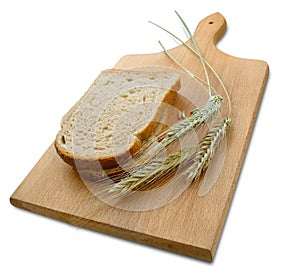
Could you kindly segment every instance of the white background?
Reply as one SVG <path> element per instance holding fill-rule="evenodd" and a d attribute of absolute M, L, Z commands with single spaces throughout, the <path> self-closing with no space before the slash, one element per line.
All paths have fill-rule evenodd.
<path fill-rule="evenodd" d="M 188 1 L 136 1 L 132 0 L 120 1 L 11 1 L 0 1 L 0 80 L 1 158 L 0 211 L 1 215 L 0 238 L 0 274 L 7 274 L 114 274 L 243 274 L 300 274 L 299 257 L 300 236 L 299 214 L 300 199 L 299 158 L 299 100 L 299 26 L 298 1 Z M 9 197 L 52 142 L 58 129 L 61 117 L 89 86 L 101 70 L 113 67 L 120 57 L 132 53 L 152 53 L 160 50 L 156 39 L 161 39 L 170 47 L 175 44 L 169 38 L 146 22 L 150 19 L 174 31 L 182 31 L 174 13 L 175 9 L 179 11 L 193 31 L 201 19 L 217 11 L 221 12 L 227 20 L 228 26 L 227 33 L 217 46 L 225 52 L 240 57 L 266 60 L 270 67 L 270 75 L 246 159 L 217 253 L 215 260 L 212 264 L 72 226 L 15 208 L 9 204 Z"/>

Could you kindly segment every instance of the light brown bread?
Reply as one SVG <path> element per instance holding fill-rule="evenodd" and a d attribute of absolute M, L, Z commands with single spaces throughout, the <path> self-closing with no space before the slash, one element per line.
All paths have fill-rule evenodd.
<path fill-rule="evenodd" d="M 164 72 L 144 72 L 125 70 L 117 70 L 113 69 L 103 71 L 97 78 L 88 90 L 83 96 L 64 116 L 61 123 L 61 129 L 57 135 L 55 142 L 55 147 L 58 153 L 64 161 L 74 167 L 85 169 L 111 168 L 116 166 L 141 148 L 143 140 L 151 135 L 164 111 L 164 104 L 173 104 L 176 96 L 176 91 L 180 90 L 180 79 L 177 74 Z"/>

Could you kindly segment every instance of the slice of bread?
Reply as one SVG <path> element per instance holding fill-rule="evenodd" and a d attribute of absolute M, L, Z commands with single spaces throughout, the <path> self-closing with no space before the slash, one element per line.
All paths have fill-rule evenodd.
<path fill-rule="evenodd" d="M 164 104 L 173 104 L 178 90 L 180 89 L 180 78 L 176 73 L 162 72 L 149 72 L 111 69 L 102 72 L 83 96 L 64 116 L 61 123 L 61 129 L 57 135 L 54 145 L 58 153 L 64 161 L 75 168 L 90 169 L 99 169 L 99 163 L 103 169 L 113 168 L 129 157 L 141 148 L 143 140 L 150 136 L 156 128 L 157 124 L 164 112 Z"/>

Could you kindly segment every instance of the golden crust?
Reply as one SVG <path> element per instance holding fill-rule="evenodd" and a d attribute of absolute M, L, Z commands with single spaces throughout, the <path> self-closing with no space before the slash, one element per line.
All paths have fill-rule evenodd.
<path fill-rule="evenodd" d="M 141 148 L 141 143 L 140 139 L 136 138 L 131 146 L 128 151 L 123 152 L 117 155 L 112 155 L 96 158 L 98 159 L 90 159 L 74 158 L 74 156 L 62 148 L 56 140 L 55 140 L 54 144 L 56 151 L 61 158 L 68 164 L 77 170 L 86 169 L 96 170 L 103 169 L 107 169 L 115 167 L 121 164 L 129 158 L 136 152 Z"/>

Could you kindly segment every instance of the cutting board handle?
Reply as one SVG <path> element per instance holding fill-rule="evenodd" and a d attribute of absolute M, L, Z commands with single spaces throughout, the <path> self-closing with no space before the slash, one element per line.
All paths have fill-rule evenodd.
<path fill-rule="evenodd" d="M 198 25 L 195 31 L 194 36 L 197 42 L 197 43 L 201 44 L 201 41 L 205 41 L 211 45 L 207 46 L 211 47 L 213 45 L 215 46 L 216 44 L 221 38 L 224 34 L 226 30 L 226 21 L 222 14 L 217 12 L 217 13 L 212 14 L 203 19 Z"/>
<path fill-rule="evenodd" d="M 200 47 L 201 51 L 204 56 L 217 53 L 220 54 L 221 52 L 217 50 L 216 45 L 217 41 L 222 37 L 226 30 L 226 21 L 224 17 L 219 13 L 215 13 L 208 16 L 202 20 L 198 25 L 194 33 L 194 37 Z M 115 68 L 122 69 L 128 69 L 137 67 L 142 66 L 155 66 L 157 65 L 171 67 L 176 67 L 176 65 L 162 52 L 158 53 L 131 55 L 127 55 L 121 58 L 115 66 Z M 187 56 L 189 60 L 182 61 L 183 65 L 189 68 L 190 58 L 196 58 L 189 56 L 188 51 L 184 45 L 180 45 L 168 51 L 174 56 Z M 187 41 L 187 43 L 191 44 L 191 41 Z"/>

